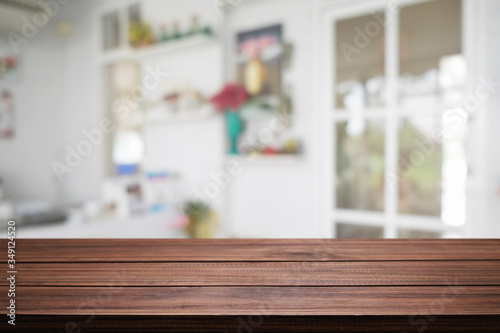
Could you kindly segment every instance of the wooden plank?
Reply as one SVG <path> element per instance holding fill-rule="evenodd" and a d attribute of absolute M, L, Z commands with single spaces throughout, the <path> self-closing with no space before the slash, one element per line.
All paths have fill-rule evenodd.
<path fill-rule="evenodd" d="M 20 286 L 106 286 L 110 285 L 123 286 L 277 286 L 281 285 L 296 286 L 324 286 L 431 285 L 446 285 L 452 282 L 464 285 L 500 285 L 500 261 L 397 261 L 391 262 L 381 261 L 377 262 L 234 262 L 164 263 L 22 263 L 17 265 L 18 273 L 16 284 Z M 0 283 L 6 285 L 7 281 L 3 279 Z"/>
<path fill-rule="evenodd" d="M 427 286 L 425 287 L 151 287 L 147 288 L 133 287 L 124 288 L 120 287 L 93 288 L 89 287 L 23 287 L 16 291 L 17 314 L 72 315 L 256 315 L 415 315 L 500 315 L 500 286 Z"/>
<path fill-rule="evenodd" d="M 457 239 L 435 240 L 384 239 L 379 240 L 313 239 L 306 240 L 270 239 L 219 239 L 197 240 L 171 239 L 141 240 L 137 239 L 32 239 L 17 239 L 16 244 L 16 262 L 146 262 L 209 261 L 366 261 L 409 260 L 500 260 L 500 240 L 461 240 Z M 0 240 L 0 250 L 5 253 L 7 244 L 5 240 Z"/>
<path fill-rule="evenodd" d="M 16 330 L 22 332 L 169 332 L 240 332 L 244 333 L 257 332 L 337 332 L 362 333 L 371 332 L 418 332 L 433 333 L 482 332 L 497 333 L 500 326 L 500 316 L 434 316 L 430 317 L 420 316 L 277 316 L 152 316 L 148 315 L 116 316 L 61 316 L 17 315 Z M 5 325 L 5 331 L 9 328 L 4 320 L 0 325 L 0 331 Z"/>

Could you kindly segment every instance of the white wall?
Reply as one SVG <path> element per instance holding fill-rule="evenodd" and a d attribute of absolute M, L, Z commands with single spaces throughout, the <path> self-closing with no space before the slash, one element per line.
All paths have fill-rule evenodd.
<path fill-rule="evenodd" d="M 66 156 L 66 146 L 76 149 L 79 142 L 85 138 L 82 133 L 83 129 L 88 131 L 98 127 L 99 120 L 106 116 L 101 112 L 103 103 L 100 96 L 102 75 L 98 66 L 96 50 L 98 38 L 98 31 L 94 19 L 97 8 L 104 3 L 97 0 L 89 0 L 85 1 L 74 1 L 62 8 L 60 15 L 73 24 L 73 33 L 65 42 L 64 82 L 67 92 L 64 99 L 65 111 L 65 144 L 58 157 L 58 161 L 63 162 Z M 100 187 L 104 173 L 103 161 L 104 143 L 95 147 L 90 156 L 84 157 L 81 164 L 70 173 L 63 176 L 63 183 L 67 200 L 74 202 L 98 198 Z"/>
<path fill-rule="evenodd" d="M 312 92 L 313 44 L 312 17 L 314 1 L 292 0 L 279 0 L 275 1 L 243 1 L 230 17 L 227 34 L 228 52 L 227 70 L 228 78 L 234 80 L 234 62 L 231 56 L 235 49 L 234 43 L 237 33 L 276 24 L 283 24 L 284 41 L 292 43 L 294 50 L 292 67 L 284 73 L 284 83 L 292 85 L 293 108 L 293 122 L 291 133 L 304 141 L 305 154 L 302 160 L 295 162 L 276 163 L 255 161 L 242 164 L 242 173 L 234 178 L 227 192 L 228 218 L 233 235 L 241 237 L 280 237 L 293 238 L 327 236 L 319 234 L 321 221 L 315 218 L 314 210 L 315 203 L 314 177 L 317 173 L 312 162 L 313 140 L 312 120 L 314 115 Z"/>
<path fill-rule="evenodd" d="M 57 156 L 59 147 L 64 143 L 64 126 L 65 110 L 63 106 L 63 102 L 66 92 L 64 70 L 62 65 L 65 61 L 63 50 L 63 41 L 56 36 L 50 24 L 40 29 L 38 34 L 20 47 L 22 75 L 19 82 L 11 83 L 0 81 L 0 92 L 5 88 L 13 93 L 15 104 L 15 120 L 14 137 L 10 139 L 0 139 L 0 178 L 3 178 L 7 198 L 17 201 L 34 200 L 55 200 L 57 196 L 58 182 L 51 168 L 51 163 Z M 21 19 L 10 15 L 13 24 L 11 28 L 15 29 Z M 9 32 L 20 33 L 9 29 L 1 32 L 3 37 Z"/>
<path fill-rule="evenodd" d="M 497 87 L 494 93 L 488 103 L 486 110 L 488 114 L 488 125 L 487 154 L 488 159 L 487 163 L 488 167 L 487 185 L 488 208 L 486 232 L 483 237 L 500 237 L 500 129 L 500 87 Z M 500 44 L 498 41 L 500 37 L 500 1 L 488 0 L 485 3 L 486 24 L 485 43 L 485 57 L 486 77 L 491 74 L 496 82 L 500 82 L 500 63 L 498 60 L 500 53 Z"/>

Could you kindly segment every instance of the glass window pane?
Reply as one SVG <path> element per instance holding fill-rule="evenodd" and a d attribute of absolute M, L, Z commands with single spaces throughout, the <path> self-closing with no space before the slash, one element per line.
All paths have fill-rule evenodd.
<path fill-rule="evenodd" d="M 465 61 L 462 56 L 461 33 L 461 1 L 455 0 L 439 0 L 402 8 L 400 15 L 400 83 L 400 96 L 402 105 L 413 105 L 417 101 L 440 98 L 444 95 L 448 98 L 457 99 L 455 90 L 465 84 L 466 70 Z"/>
<path fill-rule="evenodd" d="M 361 118 L 353 118 L 347 122 L 337 124 L 336 133 L 337 133 L 336 166 L 336 208 L 382 211 L 384 206 L 384 122 L 378 121 L 367 121 Z"/>
<path fill-rule="evenodd" d="M 370 226 L 356 225 L 341 223 L 336 223 L 336 232 L 337 238 L 356 239 L 379 238 L 383 238 L 383 227 Z"/>
<path fill-rule="evenodd" d="M 462 225 L 465 221 L 465 200 L 467 169 L 465 146 L 465 137 L 467 125 L 467 114 L 459 109 L 454 109 L 433 117 L 407 118 L 401 121 L 399 131 L 399 213 L 441 217 L 444 222 L 451 225 Z"/>
<path fill-rule="evenodd" d="M 398 238 L 425 238 L 429 239 L 434 238 L 442 238 L 442 234 L 440 232 L 426 231 L 417 230 L 403 229 L 399 229 L 398 232 Z"/>
<path fill-rule="evenodd" d="M 335 102 L 336 108 L 353 110 L 384 105 L 384 70 L 385 37 L 384 32 L 384 14 L 379 12 L 374 14 L 336 22 L 335 31 L 336 40 L 335 59 L 336 82 L 335 87 Z"/>

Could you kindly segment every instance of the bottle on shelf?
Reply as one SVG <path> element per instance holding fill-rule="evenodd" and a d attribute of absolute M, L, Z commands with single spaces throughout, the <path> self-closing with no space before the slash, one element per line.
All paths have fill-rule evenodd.
<path fill-rule="evenodd" d="M 178 21 L 174 21 L 173 24 L 173 29 L 172 38 L 175 39 L 180 39 L 182 37 L 180 32 L 179 25 Z"/>
<path fill-rule="evenodd" d="M 168 35 L 168 30 L 165 24 L 162 24 L 160 27 L 160 35 L 158 41 L 161 42 L 165 42 L 169 40 L 170 38 L 169 33 Z"/>
<path fill-rule="evenodd" d="M 191 26 L 189 31 L 187 35 L 191 36 L 199 33 L 202 32 L 202 29 L 199 23 L 199 21 L 198 16 L 194 15 L 193 15 L 191 19 Z"/>

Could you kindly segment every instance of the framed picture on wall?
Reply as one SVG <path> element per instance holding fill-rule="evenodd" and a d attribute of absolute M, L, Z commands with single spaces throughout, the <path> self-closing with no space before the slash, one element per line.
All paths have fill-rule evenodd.
<path fill-rule="evenodd" d="M 8 83 L 15 82 L 19 82 L 21 77 L 20 56 L 14 52 L 14 50 L 6 39 L 0 38 L 0 83 L 4 82 Z"/>
<path fill-rule="evenodd" d="M 245 87 L 251 97 L 279 96 L 281 92 L 283 52 L 282 25 L 275 25 L 273 26 L 242 32 L 237 34 L 237 76 L 238 83 Z"/>
<path fill-rule="evenodd" d="M 11 92 L 7 90 L 2 90 L 4 91 L 0 91 L 0 139 L 4 139 L 13 137 L 14 133 L 14 106 L 13 97 Z"/>

